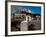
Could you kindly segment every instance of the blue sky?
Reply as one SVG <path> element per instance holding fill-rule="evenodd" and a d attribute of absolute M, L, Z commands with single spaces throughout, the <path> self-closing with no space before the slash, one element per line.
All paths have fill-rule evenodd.
<path fill-rule="evenodd" d="M 14 11 L 18 8 L 25 8 L 31 10 L 32 13 L 35 14 L 40 14 L 41 12 L 41 7 L 39 6 L 18 6 L 12 5 L 11 8 L 11 12 L 16 12 Z"/>

